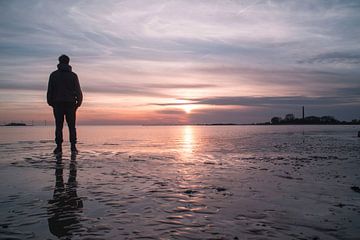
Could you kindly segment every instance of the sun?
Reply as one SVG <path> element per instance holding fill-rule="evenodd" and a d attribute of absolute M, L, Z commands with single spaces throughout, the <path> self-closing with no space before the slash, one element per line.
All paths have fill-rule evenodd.
<path fill-rule="evenodd" d="M 194 108 L 190 105 L 183 105 L 183 111 L 184 109 L 185 113 L 190 114 L 193 109 Z"/>

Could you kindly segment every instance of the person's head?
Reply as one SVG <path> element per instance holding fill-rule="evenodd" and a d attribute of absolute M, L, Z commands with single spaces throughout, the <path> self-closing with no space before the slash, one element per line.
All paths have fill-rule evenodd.
<path fill-rule="evenodd" d="M 60 64 L 69 64 L 70 60 L 70 58 L 66 55 L 62 54 L 64 55 L 61 55 L 58 59 Z"/>

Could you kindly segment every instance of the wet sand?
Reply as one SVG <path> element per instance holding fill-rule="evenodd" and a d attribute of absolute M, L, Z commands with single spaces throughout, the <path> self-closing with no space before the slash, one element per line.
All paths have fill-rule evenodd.
<path fill-rule="evenodd" d="M 2 139 L 0 146 L 1 159 L 0 166 L 0 200 L 1 204 L 0 225 L 0 239 L 209 239 L 357 239 L 360 235 L 360 184 L 360 140 L 347 128 L 334 129 L 330 127 L 321 130 L 281 128 L 275 129 L 246 129 L 239 127 L 169 127 L 165 130 L 153 127 L 131 129 L 101 130 L 102 136 L 94 133 L 99 130 L 84 127 L 81 133 L 83 137 L 79 144 L 80 153 L 76 156 L 71 156 L 66 142 L 62 157 L 55 157 L 51 152 L 55 144 L 48 138 L 48 130 L 31 140 L 9 141 Z"/>

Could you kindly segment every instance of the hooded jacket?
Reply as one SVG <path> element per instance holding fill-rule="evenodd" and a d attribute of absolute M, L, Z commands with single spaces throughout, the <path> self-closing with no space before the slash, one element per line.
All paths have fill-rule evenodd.
<path fill-rule="evenodd" d="M 58 69 L 50 74 L 48 85 L 47 98 L 47 102 L 50 106 L 54 106 L 54 104 L 61 102 L 72 102 L 79 107 L 81 105 L 83 97 L 78 78 L 76 74 L 72 70 L 71 66 L 67 64 L 61 64 L 61 63 L 57 65 Z"/>

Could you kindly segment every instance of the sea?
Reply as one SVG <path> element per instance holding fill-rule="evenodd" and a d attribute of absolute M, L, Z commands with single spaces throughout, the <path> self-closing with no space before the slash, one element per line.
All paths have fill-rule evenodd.
<path fill-rule="evenodd" d="M 0 127 L 0 239 L 331 239 L 358 239 L 360 233 L 360 139 L 357 135 L 360 127 L 355 125 L 294 125 L 260 126 L 95 126 L 78 125 L 77 129 L 79 154 L 71 154 L 66 126 L 64 132 L 63 154 L 57 156 L 52 153 L 54 147 L 54 126 L 26 126 Z"/>

